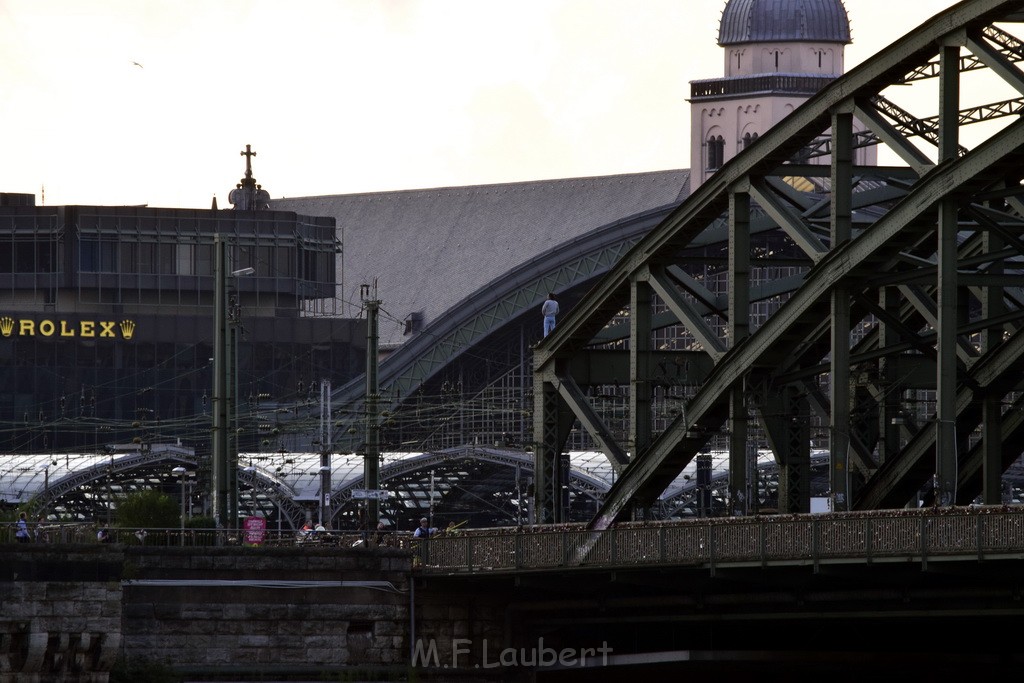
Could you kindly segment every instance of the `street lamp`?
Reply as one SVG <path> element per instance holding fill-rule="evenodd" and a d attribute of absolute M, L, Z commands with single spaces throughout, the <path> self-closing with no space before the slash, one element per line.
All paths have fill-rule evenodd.
<path fill-rule="evenodd" d="M 185 507 L 186 495 L 185 490 L 187 469 L 181 466 L 178 466 L 172 469 L 172 474 L 180 476 L 181 492 L 181 503 L 180 526 L 180 545 L 184 546 Z"/>

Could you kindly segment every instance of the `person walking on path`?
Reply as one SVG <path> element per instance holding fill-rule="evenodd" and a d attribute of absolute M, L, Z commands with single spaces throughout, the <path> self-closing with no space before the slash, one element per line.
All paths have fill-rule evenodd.
<path fill-rule="evenodd" d="M 428 538 L 437 533 L 437 527 L 429 527 L 429 523 L 428 518 L 425 517 L 420 520 L 420 526 L 415 530 L 413 534 L 415 538 Z"/>
<path fill-rule="evenodd" d="M 544 337 L 548 336 L 550 332 L 554 330 L 556 322 L 556 317 L 559 312 L 559 306 L 554 293 L 549 293 L 547 298 L 542 305 L 541 310 L 543 318 L 543 333 Z"/>
<path fill-rule="evenodd" d="M 21 512 L 16 527 L 16 538 L 19 543 L 28 543 L 31 539 L 28 528 L 26 513 Z"/>

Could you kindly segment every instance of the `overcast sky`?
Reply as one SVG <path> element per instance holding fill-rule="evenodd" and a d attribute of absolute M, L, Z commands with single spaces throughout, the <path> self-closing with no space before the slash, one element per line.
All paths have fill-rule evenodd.
<path fill-rule="evenodd" d="M 254 176 L 274 198 L 615 174 L 688 167 L 688 81 L 723 75 L 723 55 L 715 40 L 724 0 L 179 0 L 0 0 L 0 117 L 4 131 L 0 154 L 0 191 L 34 193 L 38 203 L 208 208 L 215 194 L 221 208 L 229 208 L 227 194 L 245 173 L 240 151 L 252 144 Z M 849 69 L 955 2 L 948 0 L 846 0 L 854 42 L 845 51 Z"/>

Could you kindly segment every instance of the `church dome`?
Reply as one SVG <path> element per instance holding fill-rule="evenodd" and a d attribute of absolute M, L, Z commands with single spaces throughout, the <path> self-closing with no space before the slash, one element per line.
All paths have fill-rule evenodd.
<path fill-rule="evenodd" d="M 720 46 L 745 43 L 806 41 L 838 43 L 851 43 L 848 17 L 842 0 L 728 0 L 722 15 L 718 42 Z"/>

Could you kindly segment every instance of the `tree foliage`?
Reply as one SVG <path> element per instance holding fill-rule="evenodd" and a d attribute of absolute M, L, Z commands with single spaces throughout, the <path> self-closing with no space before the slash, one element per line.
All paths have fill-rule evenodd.
<path fill-rule="evenodd" d="M 147 490 L 128 494 L 118 502 L 115 509 L 117 526 L 124 528 L 177 528 L 180 523 L 180 508 L 178 502 L 165 493 L 154 490 Z"/>

